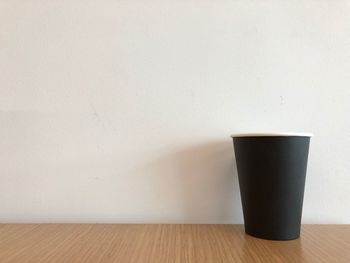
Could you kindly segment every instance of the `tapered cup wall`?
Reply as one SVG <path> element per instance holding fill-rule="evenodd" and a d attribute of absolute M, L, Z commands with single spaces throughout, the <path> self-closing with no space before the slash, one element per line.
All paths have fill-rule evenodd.
<path fill-rule="evenodd" d="M 233 137 L 234 148 L 235 154 L 243 209 L 245 228 L 246 233 L 256 237 L 275 240 L 286 240 L 295 239 L 300 236 L 300 231 L 305 181 L 309 149 L 310 137 L 306 136 L 253 136 L 251 137 Z"/>

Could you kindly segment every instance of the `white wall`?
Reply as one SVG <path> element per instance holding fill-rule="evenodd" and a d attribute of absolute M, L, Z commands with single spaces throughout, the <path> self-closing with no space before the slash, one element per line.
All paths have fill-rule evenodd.
<path fill-rule="evenodd" d="M 81 0 L 61 1 L 30 0 L 26 1 L 1 0 L 0 8 L 0 222 L 175 222 L 198 223 L 242 223 L 242 215 L 230 134 L 237 131 L 310 131 L 315 134 L 311 146 L 303 215 L 303 223 L 350 223 L 350 120 L 350 1 L 208 1 L 193 0 L 137 1 L 85 1 Z"/>

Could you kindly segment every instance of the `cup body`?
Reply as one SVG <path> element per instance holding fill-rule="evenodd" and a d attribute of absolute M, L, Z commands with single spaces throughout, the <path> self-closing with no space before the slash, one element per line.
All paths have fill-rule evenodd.
<path fill-rule="evenodd" d="M 234 148 L 236 160 L 246 233 L 253 236 L 265 239 L 276 240 L 289 240 L 298 238 L 300 234 L 304 190 L 310 140 L 310 136 L 292 136 L 294 135 L 282 136 L 277 135 L 275 136 L 245 136 L 233 137 Z"/>

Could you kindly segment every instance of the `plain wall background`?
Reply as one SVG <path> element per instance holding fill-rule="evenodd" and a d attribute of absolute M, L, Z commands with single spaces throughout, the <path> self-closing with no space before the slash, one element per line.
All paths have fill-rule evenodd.
<path fill-rule="evenodd" d="M 0 0 L 0 222 L 88 222 L 243 223 L 232 144 L 229 134 L 239 131 L 308 131 L 315 133 L 311 143 L 303 216 L 303 223 L 350 223 L 350 116 L 350 1 L 179 1 L 175 0 L 155 1 L 88 1 Z"/>

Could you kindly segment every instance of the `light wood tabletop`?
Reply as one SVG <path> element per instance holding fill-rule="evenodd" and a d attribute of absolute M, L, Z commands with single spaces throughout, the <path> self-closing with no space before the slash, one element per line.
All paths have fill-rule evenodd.
<path fill-rule="evenodd" d="M 245 234 L 243 225 L 161 225 L 86 224 L 0 224 L 0 262 L 95 262 L 150 262 L 154 263 L 161 262 L 288 262 L 350 262 L 350 225 L 303 225 L 300 239 L 289 241 L 272 241 L 255 238 Z"/>

